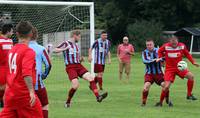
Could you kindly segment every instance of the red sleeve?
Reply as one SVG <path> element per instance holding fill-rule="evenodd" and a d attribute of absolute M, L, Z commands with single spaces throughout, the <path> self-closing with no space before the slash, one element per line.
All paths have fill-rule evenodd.
<path fill-rule="evenodd" d="M 164 54 L 165 52 L 165 45 L 163 45 L 159 48 L 158 53 L 158 57 L 161 58 L 165 56 Z"/>
<path fill-rule="evenodd" d="M 25 52 L 22 62 L 22 75 L 23 77 L 28 76 L 32 76 L 33 72 L 33 70 L 32 70 L 34 66 L 35 62 L 35 52 L 30 49 L 29 49 Z"/>
<path fill-rule="evenodd" d="M 191 63 L 194 64 L 195 62 L 195 61 L 192 56 L 187 49 L 185 45 L 184 46 L 183 52 L 184 54 Z"/>

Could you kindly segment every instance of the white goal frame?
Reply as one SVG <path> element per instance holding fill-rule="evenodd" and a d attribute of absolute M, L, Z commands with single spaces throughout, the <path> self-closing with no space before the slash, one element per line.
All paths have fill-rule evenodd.
<path fill-rule="evenodd" d="M 49 5 L 66 6 L 64 5 L 71 6 L 86 6 L 90 7 L 90 46 L 91 44 L 91 47 L 94 42 L 95 38 L 95 34 L 94 27 L 95 29 L 94 14 L 94 2 L 61 2 L 45 1 L 21 1 L 5 0 L 0 0 L 0 4 L 14 4 L 18 5 L 16 4 L 20 5 L 18 4 L 25 5 Z M 91 73 L 94 73 L 94 52 L 93 50 L 92 55 L 93 59 L 91 65 Z"/>

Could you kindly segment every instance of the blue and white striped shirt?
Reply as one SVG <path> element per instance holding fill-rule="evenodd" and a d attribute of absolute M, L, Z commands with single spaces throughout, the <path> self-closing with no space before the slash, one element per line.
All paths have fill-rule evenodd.
<path fill-rule="evenodd" d="M 38 87 L 42 88 L 46 87 L 45 86 L 42 80 L 46 78 L 49 73 L 51 69 L 51 63 L 48 55 L 45 48 L 37 43 L 36 41 L 30 41 L 29 46 L 31 48 L 35 51 L 36 55 L 36 79 L 35 90 L 37 90 L 40 88 Z M 44 73 L 42 67 L 44 63 L 45 67 L 45 70 Z"/>
<path fill-rule="evenodd" d="M 154 48 L 153 51 L 148 51 L 150 50 L 146 49 L 142 52 L 142 56 L 143 62 L 146 66 L 145 71 L 146 74 L 159 74 L 163 73 L 162 71 L 161 62 L 156 63 L 154 60 L 154 59 L 158 58 L 158 48 Z"/>
<path fill-rule="evenodd" d="M 95 49 L 95 56 L 94 63 L 96 64 L 100 64 L 105 65 L 105 63 L 106 57 L 110 49 L 111 44 L 109 40 L 105 39 L 107 40 L 104 41 L 100 38 L 96 40 L 92 46 L 92 49 Z"/>

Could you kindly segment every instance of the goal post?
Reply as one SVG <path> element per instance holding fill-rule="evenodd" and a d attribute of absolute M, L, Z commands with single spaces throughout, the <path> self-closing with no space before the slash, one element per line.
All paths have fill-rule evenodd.
<path fill-rule="evenodd" d="M 51 43 L 55 43 L 55 46 L 56 45 L 62 41 L 67 39 L 70 38 L 70 32 L 76 29 L 80 29 L 83 34 L 82 38 L 83 38 L 80 45 L 83 47 L 86 52 L 84 52 L 85 57 L 87 55 L 88 49 L 94 43 L 95 37 L 95 32 L 94 27 L 95 29 L 94 14 L 94 3 L 92 2 L 64 2 L 42 1 L 13 1 L 1 0 L 0 3 L 1 22 L 6 21 L 10 18 L 10 22 L 12 22 L 15 26 L 19 21 L 23 20 L 27 20 L 30 21 L 33 25 L 37 27 L 39 32 L 39 37 L 40 43 L 44 45 L 50 42 Z M 93 61 L 91 65 L 91 71 L 93 74 L 94 66 L 94 58 Z M 87 39 L 89 42 L 84 43 Z M 93 52 L 93 58 L 94 56 L 94 50 Z M 6 16 L 6 18 L 3 17 Z M 82 50 L 81 53 L 83 53 Z"/>

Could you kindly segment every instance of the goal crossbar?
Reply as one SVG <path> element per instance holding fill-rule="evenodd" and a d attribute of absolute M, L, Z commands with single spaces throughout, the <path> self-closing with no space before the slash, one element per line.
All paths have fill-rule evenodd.
<path fill-rule="evenodd" d="M 92 6 L 95 4 L 92 2 L 60 2 L 46 1 L 16 1 L 10 0 L 12 1 L 8 0 L 1 0 L 0 3 L 3 4 L 16 4 L 31 5 L 55 5 L 53 6 L 57 5 L 64 6 L 64 5 L 73 6 Z"/>

